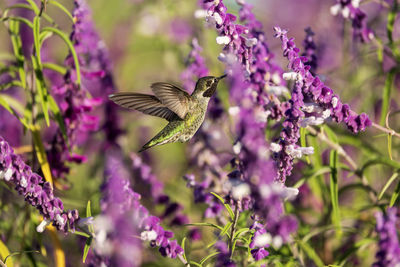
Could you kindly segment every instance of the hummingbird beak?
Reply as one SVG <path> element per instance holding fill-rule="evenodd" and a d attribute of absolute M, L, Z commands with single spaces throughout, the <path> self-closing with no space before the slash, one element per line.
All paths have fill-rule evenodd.
<path fill-rule="evenodd" d="M 226 74 L 223 75 L 217 78 L 219 80 L 220 80 L 226 77 L 228 75 Z"/>

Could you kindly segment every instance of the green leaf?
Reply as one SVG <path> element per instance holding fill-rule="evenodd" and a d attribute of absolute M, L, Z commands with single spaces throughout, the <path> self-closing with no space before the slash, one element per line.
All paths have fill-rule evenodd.
<path fill-rule="evenodd" d="M 297 243 L 299 246 L 307 255 L 318 267 L 323 267 L 325 266 L 323 262 L 312 247 L 307 243 L 301 241 L 297 241 Z"/>
<path fill-rule="evenodd" d="M 223 231 L 223 227 L 217 225 L 212 223 L 191 223 L 189 224 L 185 224 L 185 226 L 206 226 L 215 228 L 221 230 L 219 231 Z"/>
<path fill-rule="evenodd" d="M 61 74 L 61 75 L 65 75 L 67 73 L 67 69 L 64 67 L 60 65 L 50 62 L 43 62 L 42 64 L 43 68 L 55 71 Z"/>
<path fill-rule="evenodd" d="M 221 253 L 219 252 L 216 252 L 212 253 L 209 255 L 203 258 L 200 262 L 201 265 L 205 263 L 203 262 L 205 262 L 213 257 L 214 257 L 219 254 Z"/>
<path fill-rule="evenodd" d="M 238 238 L 240 235 L 245 233 L 253 231 L 249 228 L 242 228 L 240 229 L 235 232 L 234 239 Z"/>
<path fill-rule="evenodd" d="M 383 91 L 382 102 L 381 116 L 380 120 L 380 124 L 383 126 L 385 126 L 386 118 L 389 108 L 390 104 L 390 98 L 392 87 L 393 87 L 394 79 L 396 73 L 396 69 L 394 68 L 392 68 L 388 73 L 386 79 Z"/>
<path fill-rule="evenodd" d="M 35 1 L 31 0 L 26 0 L 31 6 L 32 7 L 35 14 L 35 15 L 39 15 L 40 11 L 37 5 L 36 5 Z"/>
<path fill-rule="evenodd" d="M 42 30 L 42 32 L 46 32 L 47 31 L 52 32 L 60 37 L 67 45 L 71 53 L 74 60 L 75 68 L 76 69 L 77 83 L 79 86 L 81 83 L 81 77 L 79 61 L 76 52 L 72 43 L 69 39 L 67 35 L 58 29 L 51 27 L 44 27 Z"/>
<path fill-rule="evenodd" d="M 194 261 L 190 261 L 190 264 L 193 265 L 200 267 L 202 267 L 202 265 Z"/>
<path fill-rule="evenodd" d="M 35 71 L 36 81 L 36 86 L 39 93 L 40 101 L 41 102 L 44 115 L 47 126 L 51 125 L 50 124 L 49 113 L 48 114 L 49 104 L 49 95 L 47 90 L 46 87 L 42 70 L 40 64 L 37 57 L 32 56 L 32 61 L 33 67 Z"/>
<path fill-rule="evenodd" d="M 300 139 L 301 145 L 302 147 L 306 147 L 307 146 L 306 141 L 306 136 L 307 130 L 304 128 L 300 128 Z M 308 164 L 312 164 L 311 163 L 310 159 L 308 155 L 305 156 L 307 157 L 305 157 Z"/>
<path fill-rule="evenodd" d="M 397 172 L 393 174 L 387 182 L 380 193 L 378 197 L 378 200 L 380 200 L 383 196 L 386 191 L 395 179 L 397 178 L 398 174 Z"/>
<path fill-rule="evenodd" d="M 90 200 L 88 200 L 86 210 L 86 217 L 91 217 L 92 216 L 91 213 L 91 204 Z"/>
<path fill-rule="evenodd" d="M 224 199 L 217 194 L 213 192 L 210 193 L 216 197 L 216 198 L 220 200 L 220 202 L 224 205 L 230 216 L 233 221 L 235 216 L 233 211 L 229 204 L 225 204 L 225 203 Z"/>
<path fill-rule="evenodd" d="M 39 93 L 40 99 L 42 106 L 43 112 L 47 126 L 50 126 L 50 122 L 48 108 L 49 110 L 48 97 L 48 92 L 46 87 L 43 73 L 41 60 L 40 29 L 40 17 L 37 15 L 33 20 L 33 32 L 35 51 L 36 55 L 34 57 L 32 54 L 32 62 L 35 73 L 36 81 L 36 86 Z"/>
<path fill-rule="evenodd" d="M 42 140 L 40 133 L 40 127 L 37 125 L 33 125 L 29 128 L 31 128 L 31 130 L 34 142 L 34 146 L 39 163 L 45 179 L 47 181 L 52 185 L 53 185 L 53 181 L 50 166 L 48 162 L 47 157 Z"/>
<path fill-rule="evenodd" d="M 58 8 L 64 12 L 69 18 L 73 23 L 74 21 L 74 19 L 72 15 L 67 8 L 66 9 L 63 5 L 56 1 L 52 0 L 48 0 L 47 2 L 48 4 L 56 6 Z"/>
<path fill-rule="evenodd" d="M 7 247 L 2 241 L 0 238 L 0 259 L 5 263 L 7 267 L 13 267 L 13 261 L 11 257 L 8 257 L 10 254 L 10 253 Z M 7 262 L 6 259 L 6 257 L 7 258 Z"/>
<path fill-rule="evenodd" d="M 5 83 L 0 84 L 0 92 L 1 90 L 5 90 L 7 89 L 15 86 L 22 87 L 24 86 L 22 85 L 21 81 L 17 80 L 12 80 L 11 82 Z"/>
<path fill-rule="evenodd" d="M 375 165 L 386 165 L 396 169 L 400 169 L 400 163 L 384 157 L 379 157 L 372 159 L 363 164 L 359 171 L 362 173 L 369 167 Z"/>
<path fill-rule="evenodd" d="M 18 103 L 17 101 L 13 102 L 7 101 L 10 99 L 12 99 L 12 97 L 4 95 L 0 95 L 0 105 L 2 106 L 13 115 L 27 128 L 29 128 L 29 126 L 25 119 L 20 117 L 15 111 L 13 107 L 10 106 L 10 104 L 14 104 Z"/>
<path fill-rule="evenodd" d="M 183 258 L 187 261 L 186 253 L 185 246 L 186 237 L 185 236 L 182 240 L 181 245 L 182 250 L 183 248 Z"/>
<path fill-rule="evenodd" d="M 392 195 L 389 206 L 392 207 L 393 207 L 393 206 L 395 203 L 400 193 L 400 181 L 399 181 L 393 194 Z"/>
<path fill-rule="evenodd" d="M 220 234 L 220 236 L 225 236 L 223 235 L 227 234 L 228 230 L 231 228 L 232 224 L 232 222 L 228 222 L 223 229 Z"/>
<path fill-rule="evenodd" d="M 340 213 L 338 195 L 338 191 L 337 170 L 337 166 L 338 158 L 337 151 L 333 149 L 330 153 L 330 165 L 331 169 L 330 180 L 330 192 L 332 207 L 332 221 L 335 226 L 337 231 L 337 235 L 340 236 L 341 234 Z"/>
<path fill-rule="evenodd" d="M 83 255 L 83 263 L 85 263 L 88 253 L 90 249 L 91 244 L 93 239 L 93 237 L 89 237 L 86 241 L 85 243 Z"/>
<path fill-rule="evenodd" d="M 87 218 L 92 216 L 91 211 L 91 203 L 89 199 L 87 204 L 86 211 L 86 216 Z M 87 226 L 89 227 L 88 228 L 90 233 L 94 233 L 94 229 L 92 224 L 91 224 Z"/>
<path fill-rule="evenodd" d="M 19 33 L 19 27 L 20 25 L 18 21 L 10 21 L 9 24 L 9 28 L 10 36 L 14 54 L 17 61 L 17 66 L 19 74 L 19 76 L 23 88 L 26 88 L 26 75 L 24 67 L 24 57 L 22 49 L 22 42 Z"/>
<path fill-rule="evenodd" d="M 61 113 L 60 108 L 59 108 L 57 103 L 51 95 L 48 95 L 49 103 L 49 107 L 53 114 L 55 118 L 54 118 L 59 126 L 60 129 L 62 133 L 63 137 L 67 144 L 68 144 L 68 138 L 66 129 L 65 125 L 64 120 Z"/>

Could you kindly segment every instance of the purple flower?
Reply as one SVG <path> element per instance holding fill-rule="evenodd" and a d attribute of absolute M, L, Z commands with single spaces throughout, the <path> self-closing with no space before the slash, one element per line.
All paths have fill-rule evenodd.
<path fill-rule="evenodd" d="M 378 267 L 394 267 L 400 265 L 400 246 L 397 233 L 396 227 L 397 215 L 397 209 L 393 207 L 392 208 L 388 208 L 385 215 L 381 212 L 375 213 L 376 221 L 376 230 L 379 236 L 379 249 L 376 255 L 377 261 L 371 266 Z"/>
<path fill-rule="evenodd" d="M 342 104 L 338 95 L 334 94 L 333 90 L 326 86 L 318 77 L 314 77 L 310 70 L 311 66 L 305 64 L 307 61 L 307 57 L 299 56 L 299 50 L 296 46 L 293 38 L 288 39 L 286 30 L 275 27 L 275 37 L 281 39 L 282 43 L 283 55 L 288 58 L 289 62 L 288 66 L 293 72 L 284 74 L 283 77 L 290 80 L 294 80 L 295 84 L 292 92 L 292 96 L 289 102 L 290 106 L 285 113 L 286 118 L 283 124 L 284 128 L 281 133 L 281 138 L 275 150 L 275 157 L 278 167 L 278 179 L 284 181 L 291 173 L 294 158 L 300 157 L 304 154 L 309 154 L 313 153 L 313 148 L 300 148 L 296 144 L 300 136 L 300 127 L 305 127 L 309 125 L 317 125 L 321 124 L 330 117 L 337 122 L 343 121 L 352 132 L 355 133 L 362 131 L 372 123 L 366 114 L 357 115 L 347 104 Z"/>
<path fill-rule="evenodd" d="M 335 16 L 341 14 L 343 18 L 350 20 L 352 22 L 353 32 L 354 37 L 358 39 L 363 42 L 369 42 L 374 38 L 374 34 L 371 29 L 368 28 L 366 20 L 367 18 L 366 14 L 362 11 L 359 7 L 360 0 L 336 0 L 336 4 L 330 8 L 331 14 Z"/>
<path fill-rule="evenodd" d="M 95 219 L 95 226 L 97 239 L 94 248 L 96 256 L 94 259 L 103 258 L 103 262 L 109 262 L 109 266 L 136 266 L 140 264 L 141 254 L 137 236 L 139 236 L 144 241 L 148 241 L 152 247 L 159 247 L 160 254 L 167 257 L 174 258 L 184 250 L 179 246 L 175 240 L 171 240 L 173 233 L 165 230 L 160 224 L 160 218 L 150 215 L 148 210 L 140 204 L 141 196 L 131 189 L 129 179 L 129 173 L 123 164 L 123 158 L 119 148 L 115 147 L 109 149 L 106 157 L 105 168 L 105 176 L 107 180 L 102 188 L 103 196 L 101 203 L 101 215 Z M 127 261 L 127 265 L 120 265 Z"/>
<path fill-rule="evenodd" d="M 303 42 L 304 49 L 304 53 L 301 55 L 307 57 L 307 62 L 305 62 L 305 66 L 310 66 L 310 71 L 314 76 L 318 66 L 318 59 L 316 53 L 316 49 L 317 49 L 316 45 L 314 41 L 314 33 L 311 28 L 312 27 L 305 28 L 306 36 Z"/>
<path fill-rule="evenodd" d="M 193 91 L 195 86 L 195 81 L 201 77 L 208 76 L 209 72 L 208 68 L 206 67 L 205 60 L 201 55 L 202 49 L 198 42 L 199 41 L 195 38 L 191 42 L 192 49 L 189 54 L 186 60 L 186 69 L 182 72 L 180 76 L 183 81 L 184 87 L 189 92 Z"/>
<path fill-rule="evenodd" d="M 53 188 L 50 183 L 45 181 L 42 177 L 32 171 L 30 167 L 24 163 L 20 156 L 14 154 L 13 150 L 7 142 L 0 135 L 0 178 L 13 185 L 15 189 L 20 195 L 24 196 L 26 202 L 38 209 L 44 220 L 37 228 L 37 232 L 42 232 L 45 226 L 51 223 L 59 230 L 66 233 L 70 230 L 74 231 L 76 223 L 79 219 L 79 215 L 77 210 L 72 210 L 64 211 L 62 200 L 54 196 Z"/>
<path fill-rule="evenodd" d="M 231 267 L 236 267 L 236 265 L 234 261 L 230 259 L 230 252 L 228 248 L 226 243 L 221 241 L 218 241 L 214 246 L 217 250 L 219 253 L 217 256 L 215 263 L 215 266 L 222 267 L 222 266 Z"/>

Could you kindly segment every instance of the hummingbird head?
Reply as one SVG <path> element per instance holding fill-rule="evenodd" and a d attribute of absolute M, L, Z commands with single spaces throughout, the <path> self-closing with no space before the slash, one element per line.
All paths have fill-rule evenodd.
<path fill-rule="evenodd" d="M 215 92 L 219 81 L 227 76 L 226 75 L 226 74 L 219 77 L 209 76 L 203 77 L 201 78 L 197 81 L 194 93 L 196 95 L 210 98 Z"/>

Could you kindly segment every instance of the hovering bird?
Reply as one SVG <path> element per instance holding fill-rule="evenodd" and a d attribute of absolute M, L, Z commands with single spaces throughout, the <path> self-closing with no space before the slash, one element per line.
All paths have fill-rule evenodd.
<path fill-rule="evenodd" d="M 190 95 L 182 89 L 172 84 L 164 82 L 153 83 L 151 86 L 154 95 L 126 92 L 116 93 L 108 96 L 112 101 L 125 108 L 137 110 L 145 114 L 160 117 L 166 119 L 169 123 L 155 136 L 138 151 L 141 152 L 151 147 L 176 142 L 185 142 L 191 139 L 203 122 L 209 101 L 212 96 L 215 92 L 219 81 L 227 75 L 223 75 L 219 77 L 208 76 L 200 78 L 197 82 L 193 93 Z"/>

